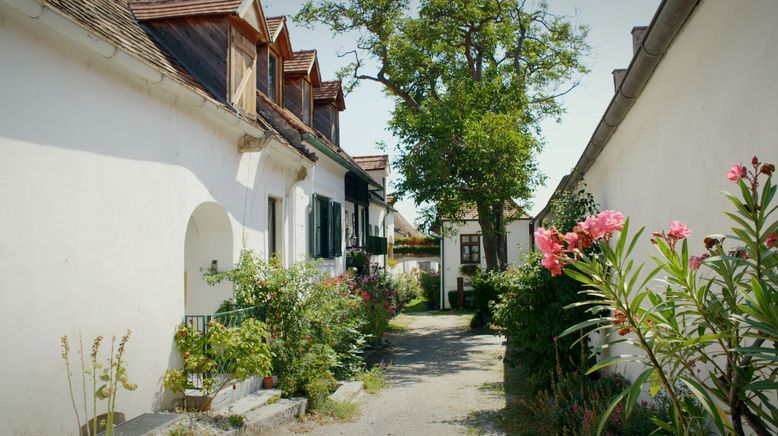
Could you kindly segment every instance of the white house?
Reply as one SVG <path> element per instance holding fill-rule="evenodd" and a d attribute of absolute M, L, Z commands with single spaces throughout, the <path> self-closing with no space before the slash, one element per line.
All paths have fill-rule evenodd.
<path fill-rule="evenodd" d="M 203 269 L 230 269 L 244 248 L 267 258 L 277 254 L 285 264 L 314 257 L 324 258 L 323 268 L 336 273 L 344 270 L 342 221 L 350 179 L 361 189 L 378 184 L 338 146 L 338 114 L 344 107 L 340 85 L 321 81 L 314 52 L 293 52 L 284 18 L 267 19 L 258 0 L 213 0 L 205 10 L 195 1 L 0 0 L 0 258 L 0 316 L 5 322 L 0 341 L 4 354 L 0 410 L 1 434 L 75 434 L 74 424 L 59 347 L 59 336 L 92 338 L 133 332 L 126 355 L 130 380 L 139 385 L 135 392 L 119 392 L 117 410 L 129 417 L 164 407 L 168 399 L 160 382 L 163 372 L 178 361 L 171 336 L 184 315 L 212 313 L 233 292 L 229 285 L 209 288 L 200 280 Z"/>
<path fill-rule="evenodd" d="M 463 221 L 459 222 L 443 221 L 442 226 L 442 232 L 444 236 L 441 241 L 441 309 L 448 309 L 452 306 L 448 300 L 448 292 L 457 290 L 457 281 L 460 276 L 465 280 L 465 289 L 472 289 L 471 283 L 462 271 L 462 266 L 469 265 L 479 266 L 484 271 L 486 267 L 486 261 L 483 251 L 482 233 L 478 221 L 478 214 L 474 208 L 465 212 Z M 521 256 L 531 248 L 532 218 L 522 214 L 522 216 L 506 224 L 507 236 L 507 261 L 509 265 L 521 262 Z M 518 207 L 512 200 L 506 210 L 514 210 Z"/>
<path fill-rule="evenodd" d="M 778 2 L 766 0 L 735 2 L 720 0 L 693 1 L 665 0 L 660 5 L 649 27 L 633 32 L 636 51 L 628 69 L 618 75 L 615 95 L 576 166 L 560 183 L 558 190 L 573 190 L 583 181 L 602 209 L 618 210 L 630 217 L 633 230 L 645 226 L 648 232 L 666 229 L 670 220 L 679 220 L 692 229 L 689 244 L 691 253 L 703 253 L 703 237 L 716 233 L 728 233 L 732 224 L 722 212 L 731 206 L 719 191 L 735 189 L 724 174 L 734 163 L 747 163 L 755 155 L 767 162 L 778 162 L 778 84 L 778 33 L 774 24 L 778 13 Z M 640 260 L 649 262 L 654 249 L 646 239 L 636 247 Z M 641 367 L 616 368 L 634 378 Z"/>
<path fill-rule="evenodd" d="M 388 249 L 394 240 L 394 227 L 393 208 L 386 202 L 386 196 L 388 179 L 391 173 L 388 155 L 372 155 L 368 156 L 355 156 L 353 160 L 381 187 L 376 189 L 369 189 L 367 205 L 351 197 L 347 203 L 347 211 L 348 235 L 347 246 L 352 247 L 358 246 L 367 248 L 376 253 L 372 261 L 384 268 L 387 263 Z M 362 245 L 354 245 L 359 241 Z M 353 220 L 348 221 L 349 215 Z"/>

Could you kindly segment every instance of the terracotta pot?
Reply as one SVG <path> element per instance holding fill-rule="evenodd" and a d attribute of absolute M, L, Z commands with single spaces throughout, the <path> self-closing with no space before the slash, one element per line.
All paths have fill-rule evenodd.
<path fill-rule="evenodd" d="M 265 376 L 263 380 L 263 385 L 265 389 L 272 389 L 274 384 L 274 381 L 273 376 Z"/>

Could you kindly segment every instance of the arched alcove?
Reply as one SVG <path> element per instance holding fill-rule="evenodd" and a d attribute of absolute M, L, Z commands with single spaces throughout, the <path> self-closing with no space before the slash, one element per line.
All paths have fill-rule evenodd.
<path fill-rule="evenodd" d="M 224 208 L 216 203 L 208 202 L 200 205 L 194 210 L 189 220 L 186 232 L 185 247 L 185 276 L 184 281 L 185 303 L 185 315 L 205 315 L 214 313 L 222 302 L 233 295 L 232 286 L 230 282 L 224 282 L 214 286 L 209 286 L 203 279 L 203 272 L 215 266 L 220 271 L 224 271 L 233 267 L 233 240 L 230 220 Z"/>

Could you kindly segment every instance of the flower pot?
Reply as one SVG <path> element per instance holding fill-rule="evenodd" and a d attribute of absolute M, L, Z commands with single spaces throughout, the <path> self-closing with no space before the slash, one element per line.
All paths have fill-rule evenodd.
<path fill-rule="evenodd" d="M 272 389 L 274 385 L 274 377 L 272 376 L 265 376 L 263 379 L 263 385 L 265 389 Z"/>

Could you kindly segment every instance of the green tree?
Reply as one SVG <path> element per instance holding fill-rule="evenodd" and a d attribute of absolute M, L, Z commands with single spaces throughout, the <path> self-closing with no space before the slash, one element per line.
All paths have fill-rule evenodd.
<path fill-rule="evenodd" d="M 398 196 L 411 195 L 417 205 L 430 205 L 438 219 L 461 221 L 466 210 L 474 208 L 478 213 L 488 270 L 502 270 L 507 262 L 505 225 L 519 213 L 506 209 L 506 201 L 513 199 L 526 206 L 534 190 L 544 179 L 537 167 L 536 156 L 543 146 L 539 122 L 548 117 L 558 117 L 564 112 L 559 98 L 574 88 L 580 75 L 587 71 L 581 60 L 588 47 L 585 41 L 586 29 L 550 12 L 544 2 L 530 6 L 521 0 L 420 0 L 411 7 L 409 0 L 309 0 L 298 14 L 297 20 L 308 25 L 325 24 L 336 34 L 358 34 L 355 49 L 344 54 L 355 58 L 340 76 L 350 79 L 345 88 L 350 91 L 359 81 L 379 82 L 396 101 L 389 128 L 399 140 L 396 167 L 405 177 L 397 186 Z"/>

